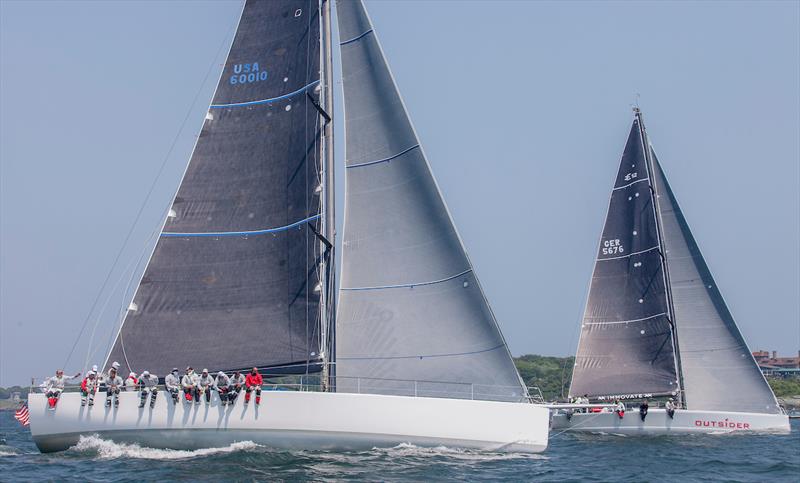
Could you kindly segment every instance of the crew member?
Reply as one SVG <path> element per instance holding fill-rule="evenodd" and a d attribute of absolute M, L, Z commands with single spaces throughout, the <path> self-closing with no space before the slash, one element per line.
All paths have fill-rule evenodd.
<path fill-rule="evenodd" d="M 191 366 L 186 368 L 186 372 L 181 381 L 181 383 L 184 393 L 186 401 L 190 402 L 194 401 L 198 405 L 200 401 L 199 399 L 198 380 L 199 378 Z"/>
<path fill-rule="evenodd" d="M 645 421 L 646 417 L 648 413 L 649 407 L 648 399 L 646 398 L 645 398 L 639 407 L 639 411 L 640 417 L 642 421 Z"/>
<path fill-rule="evenodd" d="M 113 397 L 114 400 L 114 406 L 115 408 L 119 406 L 119 400 L 120 390 L 123 384 L 122 378 L 118 374 L 116 368 L 112 366 L 108 374 L 104 379 L 106 390 L 106 398 L 105 407 L 111 407 Z"/>
<path fill-rule="evenodd" d="M 80 372 L 69 378 L 65 377 L 63 370 L 59 369 L 56 371 L 56 375 L 47 379 L 41 384 L 48 399 L 49 409 L 54 410 L 64 389 L 66 381 L 80 377 Z"/>
<path fill-rule="evenodd" d="M 111 366 L 106 372 L 102 373 L 98 373 L 99 385 L 99 392 L 106 392 L 107 390 L 106 380 L 108 375 L 112 369 L 119 370 L 120 365 L 118 362 L 114 361 Z M 93 366 L 93 370 L 95 370 L 94 368 L 98 366 Z"/>
<path fill-rule="evenodd" d="M 137 374 L 134 372 L 130 372 L 128 376 L 125 381 L 124 388 L 122 388 L 126 391 L 135 391 L 138 386 Z"/>
<path fill-rule="evenodd" d="M 615 411 L 617 415 L 618 415 L 620 419 L 623 419 L 625 411 L 625 406 L 623 402 L 615 399 L 614 403 L 616 404 Z"/>
<path fill-rule="evenodd" d="M 152 410 L 155 406 L 158 389 L 157 387 L 158 383 L 158 377 L 149 373 L 150 372 L 146 370 L 142 372 L 137 384 L 140 392 L 140 401 L 139 408 L 143 408 L 149 394 L 150 397 L 150 407 Z"/>
<path fill-rule="evenodd" d="M 213 389 L 217 391 L 220 401 L 221 405 L 226 406 L 228 405 L 231 380 L 223 371 L 219 371 L 216 376 L 214 382 Z"/>
<path fill-rule="evenodd" d="M 674 418 L 675 410 L 676 410 L 676 406 L 672 398 L 671 399 L 670 397 L 666 403 L 665 407 L 667 415 L 672 419 Z"/>
<path fill-rule="evenodd" d="M 202 373 L 199 378 L 197 386 L 199 391 L 199 394 L 204 396 L 207 404 L 210 403 L 212 386 L 214 386 L 214 378 L 209 375 L 208 369 L 203 369 Z"/>
<path fill-rule="evenodd" d="M 235 371 L 233 375 L 230 378 L 229 390 L 228 397 L 230 404 L 234 404 L 237 398 L 245 384 L 245 378 L 240 371 Z"/>
<path fill-rule="evenodd" d="M 94 397 L 97 391 L 98 383 L 98 378 L 95 370 L 91 370 L 83 380 L 80 387 L 81 391 L 81 406 L 86 406 L 88 399 L 88 405 L 91 407 L 94 403 Z"/>
<path fill-rule="evenodd" d="M 257 368 L 253 367 L 251 371 L 247 376 L 245 382 L 246 387 L 245 400 L 245 404 L 249 403 L 251 391 L 255 391 L 255 404 L 258 405 L 260 404 L 263 380 Z"/>
<path fill-rule="evenodd" d="M 172 397 L 174 404 L 178 404 L 179 395 L 181 387 L 181 381 L 178 368 L 173 368 L 170 374 L 165 377 L 165 383 L 166 389 Z"/>

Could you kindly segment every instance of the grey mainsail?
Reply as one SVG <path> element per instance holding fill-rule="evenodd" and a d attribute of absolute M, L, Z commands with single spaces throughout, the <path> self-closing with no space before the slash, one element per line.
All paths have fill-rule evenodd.
<path fill-rule="evenodd" d="M 630 397 L 676 394 L 679 386 L 673 344 L 668 301 L 656 218 L 642 127 L 638 115 L 632 125 L 612 192 L 605 223 L 600 241 L 581 327 L 581 333 L 570 390 L 570 396 L 588 395 L 593 398 Z"/>
<path fill-rule="evenodd" d="M 665 246 L 677 332 L 685 395 L 685 404 L 691 409 L 750 412 L 779 414 L 780 410 L 774 395 L 755 362 L 712 276 L 654 153 L 653 152 L 654 177 L 663 228 L 663 242 Z"/>
<path fill-rule="evenodd" d="M 316 234 L 325 234 L 321 146 L 320 87 L 320 21 L 318 0 L 247 0 L 212 103 L 185 174 L 158 241 L 108 358 L 121 362 L 124 371 L 147 369 L 162 376 L 174 366 L 229 370 L 258 366 L 272 373 L 305 373 L 321 367 L 321 318 L 320 296 L 324 291 L 324 245 Z"/>
<path fill-rule="evenodd" d="M 338 0 L 337 8 L 343 76 L 346 145 L 346 196 L 340 296 L 338 301 L 336 347 L 337 391 L 468 398 L 516 400 L 526 395 L 505 343 L 451 219 L 402 102 L 372 26 L 360 0 Z"/>

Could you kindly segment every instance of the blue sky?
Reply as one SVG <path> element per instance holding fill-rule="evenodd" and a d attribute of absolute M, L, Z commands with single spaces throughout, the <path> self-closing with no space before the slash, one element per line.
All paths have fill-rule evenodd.
<path fill-rule="evenodd" d="M 513 353 L 572 354 L 609 194 L 631 120 L 631 104 L 639 97 L 652 142 L 711 269 L 751 349 L 773 349 L 793 355 L 800 347 L 800 4 L 796 2 L 529 2 L 367 1 L 367 7 L 443 193 Z M 0 385 L 17 384 L 49 373 L 63 363 L 163 161 L 166 165 L 123 253 L 100 304 L 104 308 L 88 358 L 99 364 L 137 263 L 159 225 L 186 163 L 224 58 L 218 55 L 238 17 L 240 2 L 58 2 L 0 1 Z M 87 357 L 88 335 L 83 335 L 66 369 L 77 369 Z M 341 128 L 337 133 L 338 162 L 342 160 Z"/>

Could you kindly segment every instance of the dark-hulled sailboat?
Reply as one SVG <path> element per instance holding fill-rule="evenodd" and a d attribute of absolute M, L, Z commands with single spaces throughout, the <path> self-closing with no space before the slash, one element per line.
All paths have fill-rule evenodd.
<path fill-rule="evenodd" d="M 120 408 L 81 407 L 78 393 L 64 393 L 56 411 L 48 411 L 42 394 L 30 395 L 32 437 L 43 452 L 65 449 L 87 433 L 153 447 L 185 449 L 219 446 L 247 440 L 276 447 L 307 449 L 354 449 L 410 443 L 538 453 L 547 446 L 548 410 L 531 404 L 444 204 L 392 78 L 371 23 L 360 0 L 342 0 L 337 4 L 342 56 L 347 153 L 346 215 L 341 303 L 335 320 L 332 111 L 330 0 L 247 0 L 221 77 L 188 166 L 151 257 L 106 362 L 119 361 L 123 372 L 148 370 L 162 376 L 185 365 L 227 372 L 255 367 L 271 376 L 319 376 L 320 390 L 266 391 L 260 406 L 246 406 L 240 397 L 234 406 L 223 406 L 215 395 L 210 404 L 175 403 L 161 395 L 153 409 L 137 407 L 137 393 L 122 393 Z"/>
<path fill-rule="evenodd" d="M 672 397 L 678 407 L 673 419 L 662 409 L 650 409 L 644 421 L 635 413 L 628 413 L 621 419 L 614 413 L 555 414 L 553 428 L 583 431 L 624 433 L 723 432 L 738 430 L 789 430 L 789 422 L 756 364 L 704 260 L 649 141 L 640 110 L 635 109 L 635 115 L 611 196 L 586 304 L 570 390 L 570 397 L 584 397 L 599 402 L 634 400 L 657 397 Z"/>

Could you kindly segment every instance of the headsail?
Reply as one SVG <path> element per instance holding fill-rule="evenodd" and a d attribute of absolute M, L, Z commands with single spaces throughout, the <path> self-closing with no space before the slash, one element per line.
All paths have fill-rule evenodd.
<path fill-rule="evenodd" d="M 109 357 L 134 371 L 147 369 L 162 376 L 174 366 L 181 368 L 187 364 L 219 371 L 258 366 L 273 372 L 300 373 L 317 370 L 320 364 L 321 279 L 324 246 L 315 233 L 324 233 L 321 167 L 321 119 L 314 103 L 319 103 L 320 79 L 320 24 L 318 0 L 248 0 L 200 136 L 160 237 L 136 293 Z"/>
<path fill-rule="evenodd" d="M 653 152 L 654 177 L 663 228 L 663 234 L 678 338 L 686 405 L 692 409 L 767 413 L 779 414 L 780 410 L 774 395 L 755 362 L 732 316 L 725 303 L 659 164 Z"/>
<path fill-rule="evenodd" d="M 360 0 L 338 0 L 337 7 L 342 64 L 346 131 L 346 180 L 345 217 L 340 296 L 337 317 L 336 382 L 338 391 L 490 399 L 519 399 L 525 393 L 505 343 L 451 219 L 402 102 L 372 26 Z"/>
<path fill-rule="evenodd" d="M 638 115 L 632 125 L 610 200 L 605 224 L 600 242 L 581 328 L 581 333 L 570 390 L 572 396 L 588 395 L 597 398 L 617 396 L 628 397 L 674 394 L 679 389 L 662 259 L 647 160 L 644 149 L 645 141 Z"/>

